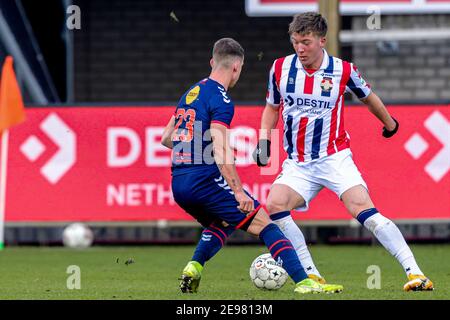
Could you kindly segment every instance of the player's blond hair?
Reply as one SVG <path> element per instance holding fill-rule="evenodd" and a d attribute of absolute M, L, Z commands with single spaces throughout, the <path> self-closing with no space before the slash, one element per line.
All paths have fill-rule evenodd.
<path fill-rule="evenodd" d="M 319 13 L 315 12 L 306 12 L 304 13 L 296 14 L 293 19 L 289 26 L 289 30 L 288 32 L 290 36 L 295 32 L 303 36 L 312 33 L 319 37 L 325 37 L 327 33 L 327 22 L 325 18 Z"/>
<path fill-rule="evenodd" d="M 235 40 L 231 38 L 222 38 L 215 42 L 212 53 L 214 61 L 218 64 L 228 68 L 234 60 L 234 59 L 238 58 L 242 60 L 244 59 L 244 50 L 240 44 Z"/>

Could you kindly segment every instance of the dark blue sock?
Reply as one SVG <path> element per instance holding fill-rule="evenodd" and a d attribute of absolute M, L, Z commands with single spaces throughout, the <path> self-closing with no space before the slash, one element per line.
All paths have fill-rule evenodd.
<path fill-rule="evenodd" d="M 259 236 L 268 248 L 273 258 L 276 260 L 279 258 L 282 260 L 282 266 L 288 273 L 295 283 L 297 283 L 308 277 L 303 268 L 293 247 L 291 243 L 284 235 L 277 225 L 270 223 L 262 230 Z"/>
<path fill-rule="evenodd" d="M 283 212 L 279 212 L 270 214 L 270 217 L 272 221 L 273 221 L 279 220 L 286 217 L 290 215 L 290 211 L 281 211 Z"/>
<path fill-rule="evenodd" d="M 370 208 L 365 210 L 364 210 L 360 212 L 356 218 L 361 224 L 362 225 L 364 226 L 364 222 L 370 217 L 375 214 L 379 212 L 378 211 L 376 208 Z"/>
<path fill-rule="evenodd" d="M 225 241 L 228 237 L 236 229 L 231 226 L 225 227 L 217 223 L 215 223 L 206 228 L 203 230 L 201 239 L 199 241 L 193 256 L 191 260 L 199 262 L 203 266 L 205 262 L 211 259 L 224 245 Z"/>

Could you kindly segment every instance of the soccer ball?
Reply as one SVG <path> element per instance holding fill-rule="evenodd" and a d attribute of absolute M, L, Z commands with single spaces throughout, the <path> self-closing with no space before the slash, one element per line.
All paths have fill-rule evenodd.
<path fill-rule="evenodd" d="M 63 244 L 68 247 L 73 248 L 86 248 L 92 245 L 94 238 L 93 232 L 89 227 L 82 223 L 73 223 L 66 227 L 63 232 Z"/>
<path fill-rule="evenodd" d="M 257 257 L 252 263 L 250 269 L 250 277 L 253 283 L 257 288 L 261 289 L 272 290 L 276 290 L 281 288 L 287 280 L 288 276 L 287 272 L 282 268 L 281 264 L 273 259 L 270 253 L 266 253 Z"/>

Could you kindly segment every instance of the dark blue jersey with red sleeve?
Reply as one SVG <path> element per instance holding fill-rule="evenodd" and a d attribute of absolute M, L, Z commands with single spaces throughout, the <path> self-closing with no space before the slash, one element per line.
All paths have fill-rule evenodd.
<path fill-rule="evenodd" d="M 198 170 L 204 170 L 217 171 L 218 169 L 214 160 L 212 150 L 213 150 L 210 132 L 211 123 L 220 123 L 228 127 L 230 126 L 234 113 L 234 104 L 228 96 L 224 87 L 219 83 L 209 78 L 206 78 L 192 86 L 181 98 L 175 110 L 175 124 L 173 138 L 172 175 L 176 175 L 192 173 Z"/>

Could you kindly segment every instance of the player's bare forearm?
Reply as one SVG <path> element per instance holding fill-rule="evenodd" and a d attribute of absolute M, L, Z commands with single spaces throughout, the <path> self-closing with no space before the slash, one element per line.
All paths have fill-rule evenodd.
<path fill-rule="evenodd" d="M 175 118 L 176 117 L 172 116 L 165 128 L 162 135 L 161 144 L 165 146 L 170 149 L 174 148 L 173 147 L 172 136 L 174 130 Z"/>
<path fill-rule="evenodd" d="M 236 168 L 234 160 L 234 155 L 229 143 L 228 132 L 226 127 L 222 125 L 218 124 L 211 124 L 211 135 L 213 142 L 214 158 L 217 165 L 222 175 L 232 190 L 232 191 L 236 193 L 243 192 L 243 188 L 239 177 Z"/>
<path fill-rule="evenodd" d="M 245 192 L 243 188 L 238 174 L 235 166 L 234 159 L 231 148 L 229 148 L 228 143 L 224 143 L 218 142 L 218 138 L 212 134 L 214 151 L 214 157 L 217 165 L 222 175 L 230 188 L 233 192 L 236 200 L 239 203 L 238 208 L 240 211 L 246 214 L 253 212 L 254 208 L 254 203 L 253 199 L 248 196 Z M 213 142 L 216 141 L 217 143 Z"/>
<path fill-rule="evenodd" d="M 274 106 L 268 103 L 267 103 L 263 112 L 261 123 L 260 139 L 264 139 L 271 140 L 271 130 L 275 128 L 278 122 L 279 116 L 279 108 L 278 106 Z"/>
<path fill-rule="evenodd" d="M 396 127 L 396 123 L 395 122 L 389 113 L 384 104 L 381 100 L 375 93 L 371 92 L 367 98 L 361 99 L 362 102 L 368 106 L 369 111 L 377 117 L 384 125 L 388 130 L 392 130 Z"/>
<path fill-rule="evenodd" d="M 224 163 L 226 164 L 217 164 L 218 167 L 222 175 L 227 182 L 227 183 L 235 194 L 241 192 L 243 192 L 243 188 L 239 177 L 236 169 L 235 164 L 230 164 Z"/>

